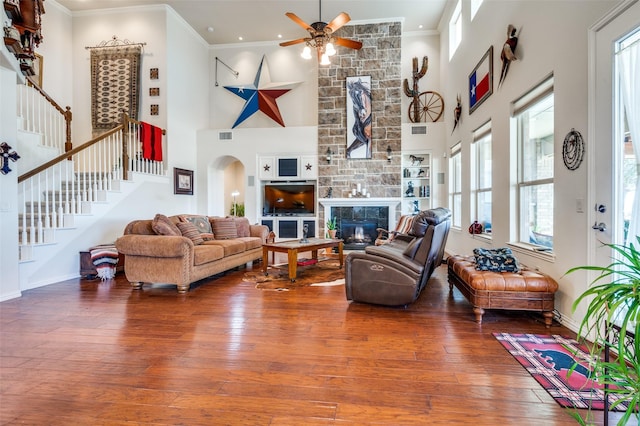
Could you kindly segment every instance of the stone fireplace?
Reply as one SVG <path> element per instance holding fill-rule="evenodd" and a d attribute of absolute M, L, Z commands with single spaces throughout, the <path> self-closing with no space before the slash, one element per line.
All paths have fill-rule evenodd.
<path fill-rule="evenodd" d="M 378 234 L 376 228 L 393 229 L 397 221 L 397 209 L 400 203 L 400 198 L 327 198 L 318 200 L 324 208 L 324 218 L 335 217 L 337 224 L 337 237 L 344 240 L 344 249 L 349 250 L 363 250 L 368 245 L 373 245 Z"/>

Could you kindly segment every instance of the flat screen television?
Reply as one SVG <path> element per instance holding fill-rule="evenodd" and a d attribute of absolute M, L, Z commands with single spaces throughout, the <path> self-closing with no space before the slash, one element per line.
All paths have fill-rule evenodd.
<path fill-rule="evenodd" d="M 316 194 L 316 187 L 315 182 L 305 181 L 299 181 L 277 182 L 272 181 L 263 183 L 263 216 L 315 216 Z"/>

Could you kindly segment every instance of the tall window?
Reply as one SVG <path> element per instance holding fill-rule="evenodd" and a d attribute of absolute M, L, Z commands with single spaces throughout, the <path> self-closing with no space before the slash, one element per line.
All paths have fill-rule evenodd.
<path fill-rule="evenodd" d="M 616 44 L 616 96 L 618 100 L 616 109 L 617 141 L 623 140 L 622 144 L 618 141 L 617 162 L 622 164 L 617 168 L 623 171 L 616 176 L 615 186 L 622 193 L 617 197 L 623 205 L 617 207 L 616 211 L 622 211 L 624 226 L 622 230 L 616 229 L 615 240 L 626 245 L 630 243 L 636 244 L 636 235 L 640 235 L 640 173 L 640 123 L 636 118 L 640 116 L 640 101 L 638 97 L 638 89 L 640 85 L 640 26 L 634 32 Z"/>
<path fill-rule="evenodd" d="M 483 0 L 471 0 L 471 4 L 470 2 L 471 7 L 471 11 L 470 16 L 471 20 L 473 20 L 482 3 L 483 3 Z"/>
<path fill-rule="evenodd" d="M 452 214 L 452 226 L 459 228 L 461 227 L 461 211 L 462 191 L 461 182 L 462 178 L 461 157 L 461 144 L 457 143 L 451 150 L 449 168 L 450 173 L 449 184 L 449 203 Z"/>
<path fill-rule="evenodd" d="M 491 236 L 492 222 L 492 151 L 491 128 L 491 123 L 488 122 L 473 132 L 473 144 L 475 156 L 475 219 L 483 225 L 483 233 Z"/>
<path fill-rule="evenodd" d="M 537 87 L 514 103 L 514 115 L 517 125 L 518 163 L 518 219 L 519 229 L 518 242 L 533 244 L 542 248 L 553 249 L 554 222 L 553 218 L 554 212 L 554 110 L 553 77 L 550 77 Z"/>
<path fill-rule="evenodd" d="M 449 59 L 452 58 L 460 43 L 462 38 L 462 21 L 461 4 L 461 0 L 458 0 L 455 8 L 449 23 Z"/>

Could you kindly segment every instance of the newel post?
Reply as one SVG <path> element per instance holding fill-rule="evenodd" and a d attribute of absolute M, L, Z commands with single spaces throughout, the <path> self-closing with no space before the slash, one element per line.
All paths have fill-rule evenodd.
<path fill-rule="evenodd" d="M 63 114 L 65 119 L 66 129 L 66 131 L 65 152 L 69 152 L 73 147 L 72 145 L 71 134 L 71 128 L 72 114 L 70 106 L 66 106 L 66 110 Z"/>

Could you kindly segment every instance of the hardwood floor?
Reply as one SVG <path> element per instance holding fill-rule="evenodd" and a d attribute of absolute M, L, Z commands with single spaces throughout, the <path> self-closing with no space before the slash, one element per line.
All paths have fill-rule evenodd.
<path fill-rule="evenodd" d="M 112 281 L 77 279 L 24 292 L 23 297 L 0 303 L 0 420 L 2 424 L 53 425 L 224 425 L 357 425 L 368 424 L 407 425 L 573 425 L 578 424 L 534 380 L 494 338 L 492 332 L 575 334 L 556 324 L 548 331 L 537 314 L 486 311 L 482 327 L 477 325 L 470 305 L 457 290 L 450 294 L 444 267 L 440 267 L 417 302 L 406 309 L 347 303 L 343 287 L 308 287 L 287 292 L 258 290 L 241 279 L 245 270 L 234 271 L 202 283 L 185 295 L 178 295 L 174 286 L 145 287 L 142 291 L 133 291 L 122 274 Z M 596 413 L 596 423 L 601 423 L 603 413 Z"/>

